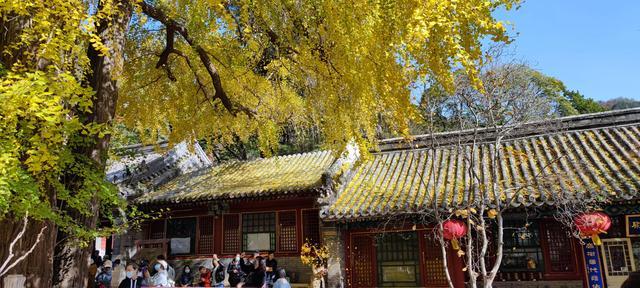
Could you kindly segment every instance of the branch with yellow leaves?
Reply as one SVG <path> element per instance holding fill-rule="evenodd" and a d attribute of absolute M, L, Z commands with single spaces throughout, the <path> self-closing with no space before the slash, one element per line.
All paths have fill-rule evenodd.
<path fill-rule="evenodd" d="M 235 116 L 239 111 L 251 117 L 257 112 L 241 105 L 233 103 L 223 87 L 221 79 L 218 70 L 212 62 L 208 54 L 204 48 L 196 43 L 196 42 L 190 35 L 186 27 L 168 16 L 164 11 L 144 1 L 140 1 L 139 4 L 144 14 L 163 24 L 166 28 L 166 42 L 165 47 L 156 65 L 156 68 L 166 67 L 170 53 L 174 53 L 186 59 L 188 64 L 196 76 L 196 80 L 199 85 L 199 89 L 206 91 L 204 84 L 198 77 L 186 54 L 180 52 L 174 48 L 175 37 L 175 33 L 179 34 L 192 49 L 196 52 L 201 63 L 204 67 L 211 80 L 215 93 L 211 96 L 205 92 L 205 96 L 212 100 L 219 99 L 227 110 Z"/>

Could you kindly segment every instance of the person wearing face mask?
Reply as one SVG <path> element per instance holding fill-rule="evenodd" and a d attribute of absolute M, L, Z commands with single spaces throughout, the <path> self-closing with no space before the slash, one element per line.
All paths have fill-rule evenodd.
<path fill-rule="evenodd" d="M 171 287 L 172 285 L 169 280 L 169 278 L 167 270 L 166 261 L 160 260 L 154 265 L 154 269 L 156 272 L 149 280 L 149 282 L 150 286 L 155 287 Z"/>
<path fill-rule="evenodd" d="M 100 288 L 106 288 L 110 287 L 111 282 L 112 278 L 112 274 L 111 267 L 112 269 L 112 264 L 110 260 L 105 260 L 103 263 L 102 269 L 100 273 L 96 276 L 95 281 L 95 287 Z"/>
<path fill-rule="evenodd" d="M 240 254 L 236 254 L 234 259 L 229 263 L 227 270 L 228 275 L 228 280 L 230 284 L 231 287 L 236 287 L 245 281 L 245 273 L 242 271 L 241 260 Z"/>
<path fill-rule="evenodd" d="M 138 278 L 138 269 L 135 264 L 128 264 L 126 267 L 125 271 L 126 278 L 121 281 L 118 287 L 119 288 L 138 288 L 142 287 L 142 279 Z"/>
<path fill-rule="evenodd" d="M 172 287 L 175 283 L 174 279 L 176 279 L 176 275 L 175 271 L 172 266 L 168 264 L 164 255 L 161 254 L 157 256 L 157 261 L 162 264 L 167 272 L 169 284 L 170 284 Z"/>
<path fill-rule="evenodd" d="M 190 266 L 186 265 L 185 265 L 182 273 L 179 280 L 177 281 L 178 287 L 187 287 L 191 286 L 194 277 L 193 276 L 191 272 L 192 272 Z"/>

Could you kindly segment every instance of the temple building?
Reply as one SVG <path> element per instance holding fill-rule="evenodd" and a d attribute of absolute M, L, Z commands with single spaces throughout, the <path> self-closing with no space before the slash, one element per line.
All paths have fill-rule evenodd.
<path fill-rule="evenodd" d="M 161 163 L 147 168 L 135 168 L 124 174 L 122 166 L 112 172 L 131 201 L 146 211 L 169 209 L 162 218 L 145 223 L 140 231 L 133 231 L 109 242 L 114 254 L 135 258 L 143 255 L 164 254 L 177 267 L 186 263 L 199 263 L 214 254 L 227 258 L 243 251 L 274 251 L 281 267 L 287 268 L 293 282 L 302 287 L 311 281 L 311 269 L 300 262 L 300 248 L 306 240 L 330 247 L 327 278 L 328 287 L 447 287 L 440 242 L 436 238 L 435 223 L 428 220 L 434 209 L 445 212 L 465 209 L 478 203 L 500 203 L 504 208 L 504 248 L 502 263 L 493 287 L 618 287 L 630 272 L 640 269 L 640 157 L 640 109 L 628 109 L 523 124 L 502 135 L 499 129 L 479 129 L 420 135 L 410 139 L 388 139 L 380 141 L 378 149 L 360 160 L 356 149 L 337 153 L 322 151 L 213 165 L 200 149 L 173 150 L 146 163 Z M 595 246 L 570 235 L 566 226 L 558 220 L 572 202 L 596 203 L 613 223 L 606 234 L 601 235 L 603 245 Z M 447 245 L 447 262 L 454 287 L 465 287 L 464 257 L 459 257 L 451 245 Z"/>

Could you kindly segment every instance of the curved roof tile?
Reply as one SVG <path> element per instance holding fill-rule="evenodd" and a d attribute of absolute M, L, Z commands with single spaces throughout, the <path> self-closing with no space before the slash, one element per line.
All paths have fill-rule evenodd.
<path fill-rule="evenodd" d="M 496 159 L 497 170 L 492 171 L 494 147 L 488 132 L 483 132 L 484 141 L 475 144 L 467 142 L 456 146 L 451 138 L 456 133 L 445 133 L 444 145 L 425 148 L 425 143 L 435 138 L 420 136 L 421 146 L 403 143 L 399 140 L 385 140 L 381 152 L 375 153 L 352 171 L 348 181 L 337 193 L 335 201 L 323 209 L 323 217 L 328 220 L 351 220 L 377 217 L 405 212 L 409 209 L 416 210 L 437 207 L 449 209 L 484 199 L 494 200 L 498 197 L 503 200 L 513 198 L 512 206 L 535 206 L 548 205 L 572 199 L 627 199 L 636 197 L 640 191 L 640 109 L 620 111 L 559 119 L 564 128 L 543 130 L 538 122 L 533 130 L 525 127 L 523 133 L 501 142 L 498 150 L 501 156 Z M 462 131 L 462 136 L 469 138 L 468 131 Z"/>
<path fill-rule="evenodd" d="M 233 198 L 263 196 L 279 194 L 287 194 L 292 191 L 298 191 L 314 189 L 322 186 L 323 174 L 329 169 L 335 158 L 329 150 L 268 158 L 249 161 L 241 161 L 232 162 L 197 171 L 189 174 L 183 175 L 160 187 L 151 192 L 145 194 L 135 201 L 139 204 L 153 204 L 191 202 L 227 198 Z"/>

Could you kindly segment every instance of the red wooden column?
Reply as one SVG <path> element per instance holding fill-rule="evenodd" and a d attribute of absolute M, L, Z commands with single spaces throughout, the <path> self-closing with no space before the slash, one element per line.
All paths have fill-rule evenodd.
<path fill-rule="evenodd" d="M 449 272 L 451 276 L 454 287 L 459 288 L 465 288 L 465 277 L 463 269 L 464 267 L 463 257 L 458 257 L 456 249 L 455 251 L 450 245 L 447 249 L 448 263 Z"/>
<path fill-rule="evenodd" d="M 223 234 L 222 219 L 222 215 L 220 215 L 215 218 L 214 223 L 214 253 L 219 254 L 217 255 L 222 256 Z"/>

